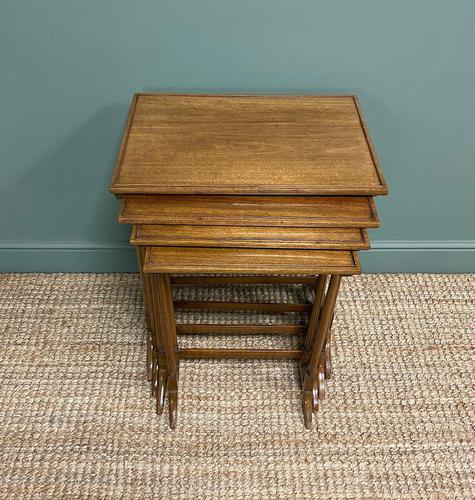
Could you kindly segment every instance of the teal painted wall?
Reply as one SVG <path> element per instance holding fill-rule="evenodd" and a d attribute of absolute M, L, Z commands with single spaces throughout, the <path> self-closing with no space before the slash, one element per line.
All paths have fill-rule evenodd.
<path fill-rule="evenodd" d="M 292 0 L 202 0 L 198 1 L 168 0 L 0 0 L 0 269 L 16 271 L 107 271 L 135 269 L 133 253 L 127 248 L 128 228 L 115 223 L 118 203 L 107 189 L 132 92 L 141 90 L 219 92 L 358 93 L 390 188 L 390 196 L 377 201 L 383 228 L 371 232 L 375 249 L 362 257 L 367 271 L 475 272 L 475 122 L 475 2 L 471 0 Z"/>

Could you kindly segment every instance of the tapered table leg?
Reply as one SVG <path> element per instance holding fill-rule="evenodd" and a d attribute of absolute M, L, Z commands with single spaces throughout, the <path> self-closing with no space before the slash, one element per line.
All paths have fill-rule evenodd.
<path fill-rule="evenodd" d="M 173 430 L 177 424 L 178 386 L 178 373 L 179 369 L 178 360 L 178 351 L 175 321 L 175 316 L 169 276 L 166 274 L 151 274 L 154 309 L 158 320 L 160 337 L 164 347 L 166 356 L 167 374 L 167 382 L 169 405 L 169 418 L 170 426 Z"/>
<path fill-rule="evenodd" d="M 313 411 L 317 409 L 320 401 L 323 398 L 325 389 L 324 364 L 324 358 L 322 354 L 323 345 L 327 337 L 327 333 L 330 326 L 341 280 L 341 276 L 332 274 L 326 295 L 324 299 L 316 329 L 314 341 L 310 358 L 308 364 L 300 366 L 300 370 L 303 389 L 303 398 L 302 403 L 306 429 L 310 429 L 312 425 Z"/>

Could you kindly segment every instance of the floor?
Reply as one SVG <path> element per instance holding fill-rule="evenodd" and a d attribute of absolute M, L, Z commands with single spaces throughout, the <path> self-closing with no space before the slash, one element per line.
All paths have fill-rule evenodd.
<path fill-rule="evenodd" d="M 145 376 L 144 312 L 139 279 L 135 274 L 2 274 L 0 278 L 0 498 L 310 499 L 329 498 L 475 498 L 475 394 L 473 373 L 475 364 L 475 275 L 366 275 L 345 279 L 336 312 L 333 334 L 333 375 L 314 430 L 305 431 L 301 412 L 299 383 L 295 364 L 289 361 L 189 361 L 181 363 L 178 426 L 174 432 L 168 429 L 166 416 L 156 417 Z M 179 288 L 175 296 L 218 300 L 232 295 L 234 300 L 290 301 L 307 297 L 310 291 L 294 286 L 262 286 L 247 290 L 240 288 Z M 264 346 L 295 345 L 296 338 L 244 337 L 180 338 L 181 344 Z M 180 319 L 184 321 L 257 321 L 271 324 L 284 318 L 248 313 L 215 314 L 196 311 Z M 299 322 L 303 319 L 295 315 L 289 320 Z"/>

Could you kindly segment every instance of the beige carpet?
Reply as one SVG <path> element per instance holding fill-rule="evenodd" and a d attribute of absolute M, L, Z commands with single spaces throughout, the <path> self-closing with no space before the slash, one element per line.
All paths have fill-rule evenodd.
<path fill-rule="evenodd" d="M 25 275 L 5 274 L 0 276 L 0 498 L 153 498 L 214 499 L 423 498 L 474 498 L 474 371 L 475 275 L 370 275 L 345 279 L 334 324 L 334 374 L 315 429 L 307 432 L 303 425 L 296 365 L 285 361 L 182 361 L 178 429 L 174 432 L 168 429 L 166 417 L 157 417 L 144 374 L 144 340 L 143 307 L 138 276 L 131 274 L 91 275 Z M 183 290 L 176 293 L 217 298 L 234 294 L 247 301 L 252 293 L 263 300 L 292 300 L 309 292 L 295 287 L 261 287 L 251 292 L 216 290 Z M 213 341 L 233 345 L 278 345 L 276 340 L 257 338 L 217 339 Z M 272 322 L 272 317 L 246 315 L 262 322 Z M 195 311 L 193 320 L 205 318 Z"/>

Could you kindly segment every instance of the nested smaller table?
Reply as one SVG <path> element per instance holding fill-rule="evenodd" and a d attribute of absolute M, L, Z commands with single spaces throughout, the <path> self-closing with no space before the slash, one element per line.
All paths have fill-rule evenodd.
<path fill-rule="evenodd" d="M 147 375 L 156 398 L 157 413 L 161 414 L 168 394 L 170 427 L 175 428 L 177 420 L 179 360 L 193 358 L 289 358 L 297 361 L 301 377 L 304 420 L 308 429 L 325 391 L 325 380 L 331 376 L 331 328 L 341 277 L 361 272 L 357 251 L 369 248 L 367 228 L 377 227 L 379 222 L 372 196 L 386 193 L 387 189 L 356 98 L 351 96 L 186 96 L 156 94 L 137 94 L 133 100 L 111 188 L 121 200 L 119 222 L 132 224 L 131 244 L 136 245 L 147 311 Z M 273 304 L 173 300 L 172 286 L 183 284 L 214 285 L 224 283 L 304 283 L 313 287 L 312 303 Z M 175 309 L 259 310 L 278 314 L 287 311 L 305 314 L 306 322 L 296 325 L 224 325 L 176 324 Z M 177 339 L 179 333 L 199 335 L 203 333 L 301 335 L 300 349 L 179 349 Z"/>

